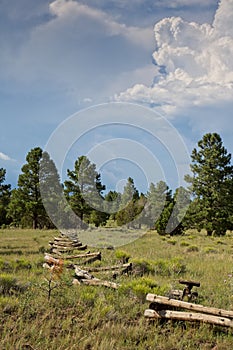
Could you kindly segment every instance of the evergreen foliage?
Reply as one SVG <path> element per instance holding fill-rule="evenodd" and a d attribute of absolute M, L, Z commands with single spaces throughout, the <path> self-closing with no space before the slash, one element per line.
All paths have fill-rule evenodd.
<path fill-rule="evenodd" d="M 117 214 L 116 216 L 117 224 L 120 226 L 127 224 L 128 226 L 129 227 L 133 225 L 133 222 L 138 214 L 139 214 L 138 211 L 137 202 L 139 198 L 139 194 L 134 184 L 134 180 L 130 177 L 129 177 L 126 184 L 124 188 L 124 190 L 121 196 L 120 209 Z"/>
<path fill-rule="evenodd" d="M 216 133 L 207 133 L 198 143 L 198 147 L 194 149 L 191 156 L 192 162 L 190 166 L 192 174 L 185 176 L 185 180 L 190 186 L 188 190 L 182 187 L 175 190 L 174 196 L 165 181 L 160 181 L 156 184 L 152 183 L 146 195 L 140 194 L 134 184 L 133 178 L 129 177 L 122 193 L 111 191 L 104 195 L 105 186 L 101 182 L 101 176 L 96 170 L 96 166 L 85 156 L 79 157 L 75 162 L 73 170 L 67 170 L 67 180 L 62 185 L 54 162 L 47 152 L 43 152 L 40 147 L 33 148 L 27 155 L 25 163 L 18 178 L 18 187 L 11 191 L 11 186 L 5 183 L 6 170 L 0 167 L 0 226 L 4 227 L 10 224 L 23 227 L 44 228 L 86 228 L 90 223 L 96 227 L 105 225 L 106 223 L 120 226 L 125 225 L 129 228 L 138 228 L 142 226 L 157 230 L 160 235 L 169 234 L 173 235 L 182 233 L 184 229 L 193 228 L 200 230 L 205 229 L 208 235 L 224 235 L 226 231 L 233 229 L 233 167 L 231 163 L 231 156 L 223 145 L 221 137 Z"/>
<path fill-rule="evenodd" d="M 86 227 L 84 223 L 93 223 L 98 226 L 105 219 L 103 203 L 103 191 L 105 190 L 105 186 L 101 182 L 101 178 L 100 174 L 96 170 L 96 165 L 91 163 L 89 159 L 85 156 L 81 156 L 75 161 L 74 170 L 68 170 L 67 173 L 69 180 L 65 181 L 65 194 L 68 201 L 71 207 L 75 213 L 81 220 L 81 224 L 82 228 Z M 95 214 L 92 212 L 95 211 Z"/>
<path fill-rule="evenodd" d="M 190 219 L 190 223 L 193 228 L 202 229 L 206 229 L 208 235 L 221 235 L 225 234 L 227 229 L 232 229 L 232 225 L 231 218 L 232 214 L 233 176 L 233 168 L 231 164 L 231 156 L 223 145 L 221 137 L 216 133 L 209 133 L 204 135 L 202 139 L 198 143 L 198 149 L 194 148 L 191 156 L 192 160 L 191 169 L 193 173 L 193 176 L 187 175 L 185 178 L 187 182 L 191 184 L 190 190 L 191 188 L 194 198 L 194 200 L 186 216 L 186 221 Z"/>
<path fill-rule="evenodd" d="M 8 215 L 13 219 L 14 224 L 18 225 L 27 226 L 31 226 L 35 229 L 42 227 L 42 223 L 43 219 L 46 215 L 44 207 L 42 201 L 40 193 L 39 182 L 40 182 L 39 177 L 40 163 L 42 156 L 42 148 L 36 147 L 29 152 L 26 157 L 27 163 L 22 166 L 22 172 L 19 176 L 18 181 L 18 188 L 12 191 L 12 196 L 11 201 L 9 205 L 8 211 Z"/>
<path fill-rule="evenodd" d="M 7 219 L 7 208 L 9 204 L 10 200 L 11 190 L 11 185 L 5 183 L 6 170 L 4 168 L 0 168 L 0 226 L 9 224 L 10 221 L 8 217 Z"/>

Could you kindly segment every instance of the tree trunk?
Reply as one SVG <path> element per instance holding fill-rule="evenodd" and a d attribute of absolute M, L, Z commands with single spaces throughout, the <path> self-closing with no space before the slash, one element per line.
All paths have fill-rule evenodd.
<path fill-rule="evenodd" d="M 38 227 L 38 218 L 37 214 L 34 214 L 33 217 L 33 229 L 37 229 Z"/>

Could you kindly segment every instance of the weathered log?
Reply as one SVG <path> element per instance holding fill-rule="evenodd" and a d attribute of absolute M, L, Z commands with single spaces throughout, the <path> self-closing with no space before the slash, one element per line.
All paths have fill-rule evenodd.
<path fill-rule="evenodd" d="M 169 299 L 168 297 L 160 296 L 154 294 L 148 293 L 150 294 L 147 294 L 146 300 L 152 302 L 165 305 L 181 308 L 190 310 L 218 316 L 224 317 L 233 318 L 233 311 L 204 306 L 199 304 L 190 303 L 174 299 Z"/>
<path fill-rule="evenodd" d="M 98 255 L 91 257 L 87 258 L 86 260 L 82 261 L 82 265 L 87 265 L 92 263 L 98 260 L 101 261 L 101 254 L 98 254 Z"/>
<path fill-rule="evenodd" d="M 98 279 L 94 278 L 96 279 L 92 279 L 90 280 L 86 279 L 80 280 L 80 282 L 86 285 L 99 286 L 104 286 L 110 288 L 117 289 L 119 286 L 120 285 L 113 282 L 112 282 Z"/>
<path fill-rule="evenodd" d="M 54 241 L 58 241 L 71 242 L 79 242 L 79 240 L 77 239 L 72 240 L 68 237 L 64 236 L 60 237 L 54 237 Z"/>
<path fill-rule="evenodd" d="M 55 247 L 77 247 L 82 246 L 82 243 L 80 242 L 58 242 L 50 241 L 49 244 L 50 246 Z"/>
<path fill-rule="evenodd" d="M 87 253 L 75 255 L 66 256 L 63 258 L 68 259 L 85 258 L 94 257 L 96 256 L 101 257 L 101 252 L 96 252 L 90 253 L 92 252 L 87 252 Z"/>
<path fill-rule="evenodd" d="M 183 292 L 183 290 L 170 290 L 168 294 L 167 292 L 167 297 L 168 295 L 169 299 L 173 298 L 171 299 L 177 299 L 182 300 Z"/>
<path fill-rule="evenodd" d="M 97 285 L 105 286 L 111 288 L 117 289 L 119 286 L 119 285 L 113 282 L 102 280 L 96 278 L 87 271 L 80 268 L 79 266 L 75 265 L 74 264 L 75 270 L 76 280 L 80 283 L 96 286 Z M 73 280 L 73 284 L 79 284 L 74 280 Z"/>
<path fill-rule="evenodd" d="M 232 320 L 227 318 L 210 315 L 208 315 L 200 313 L 193 313 L 177 311 L 166 310 L 154 311 L 156 310 L 146 309 L 144 313 L 145 317 L 154 319 L 161 318 L 169 319 L 174 320 L 189 321 L 193 322 L 196 321 L 217 325 L 229 327 L 233 327 L 233 322 Z"/>
<path fill-rule="evenodd" d="M 112 266 L 100 267 L 91 267 L 87 268 L 87 271 L 90 272 L 98 272 L 111 271 L 122 270 L 126 272 L 131 270 L 130 269 L 132 268 L 132 263 L 127 263 L 129 264 L 124 264 Z"/>
<path fill-rule="evenodd" d="M 94 276 L 89 273 L 88 271 L 84 270 L 83 270 L 79 267 L 76 265 L 74 265 L 75 271 L 75 273 L 77 277 L 79 280 L 84 279 L 94 279 Z"/>
<path fill-rule="evenodd" d="M 75 249 L 74 248 L 70 246 L 70 247 L 56 245 L 54 244 L 51 249 L 53 250 L 57 250 L 61 252 L 71 252 Z"/>
<path fill-rule="evenodd" d="M 52 248 L 51 252 L 56 254 L 60 256 L 62 256 L 63 252 L 64 253 L 72 252 L 74 250 L 85 250 L 87 249 L 87 245 L 83 246 L 77 247 L 74 249 L 69 249 L 69 251 L 63 250 L 59 248 L 60 249 L 54 248 Z M 65 256 L 62 258 L 67 259 L 71 259 L 76 258 L 76 255 L 72 256 Z"/>
<path fill-rule="evenodd" d="M 44 259 L 46 262 L 46 263 L 51 265 L 52 264 L 58 264 L 60 263 L 60 259 L 55 258 L 47 253 L 46 253 L 44 257 Z"/>
<path fill-rule="evenodd" d="M 74 249 L 77 250 L 86 250 L 87 249 L 87 245 L 82 245 L 76 248 Z"/>

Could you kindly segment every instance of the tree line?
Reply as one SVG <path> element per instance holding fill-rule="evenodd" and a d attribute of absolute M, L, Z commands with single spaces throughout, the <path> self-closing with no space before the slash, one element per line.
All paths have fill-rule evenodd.
<path fill-rule="evenodd" d="M 138 228 L 142 226 L 157 230 L 159 234 L 163 235 L 168 233 L 173 235 L 180 234 L 191 227 L 200 230 L 205 229 L 208 235 L 224 235 L 226 231 L 233 229 L 233 167 L 231 163 L 231 154 L 226 151 L 219 133 L 207 133 L 198 143 L 198 147 L 193 150 L 191 156 L 191 175 L 186 175 L 187 188 L 181 187 L 173 192 L 163 180 L 156 183 L 151 183 L 147 193 L 140 193 L 135 186 L 133 178 L 129 177 L 122 193 L 114 191 L 107 192 L 95 165 L 85 156 L 81 156 L 75 161 L 73 170 L 67 169 L 67 179 L 62 184 L 55 164 L 48 154 L 39 147 L 34 148 L 28 152 L 25 163 L 18 178 L 17 188 L 11 190 L 11 185 L 6 183 L 6 169 L 0 168 L 0 227 L 31 227 L 35 229 L 42 228 L 55 228 L 55 223 L 68 228 L 72 227 L 84 229 L 90 226 L 120 226 L 125 225 L 131 228 Z M 75 217 L 80 217 L 79 225 Z"/>

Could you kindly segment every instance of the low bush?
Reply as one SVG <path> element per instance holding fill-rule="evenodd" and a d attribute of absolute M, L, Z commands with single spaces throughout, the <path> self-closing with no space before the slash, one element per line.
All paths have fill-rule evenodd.
<path fill-rule="evenodd" d="M 168 291 L 168 287 L 167 286 L 163 287 L 159 286 L 155 281 L 153 278 L 147 277 L 141 277 L 143 278 L 138 278 L 124 284 L 120 287 L 120 291 L 129 295 L 129 296 L 133 296 L 137 297 L 140 301 L 145 301 L 146 295 L 149 293 L 159 294 L 163 294 L 167 292 Z"/>
<path fill-rule="evenodd" d="M 4 295 L 8 295 L 12 294 L 17 287 L 17 280 L 13 275 L 5 273 L 1 274 L 0 275 L 0 294 Z"/>

